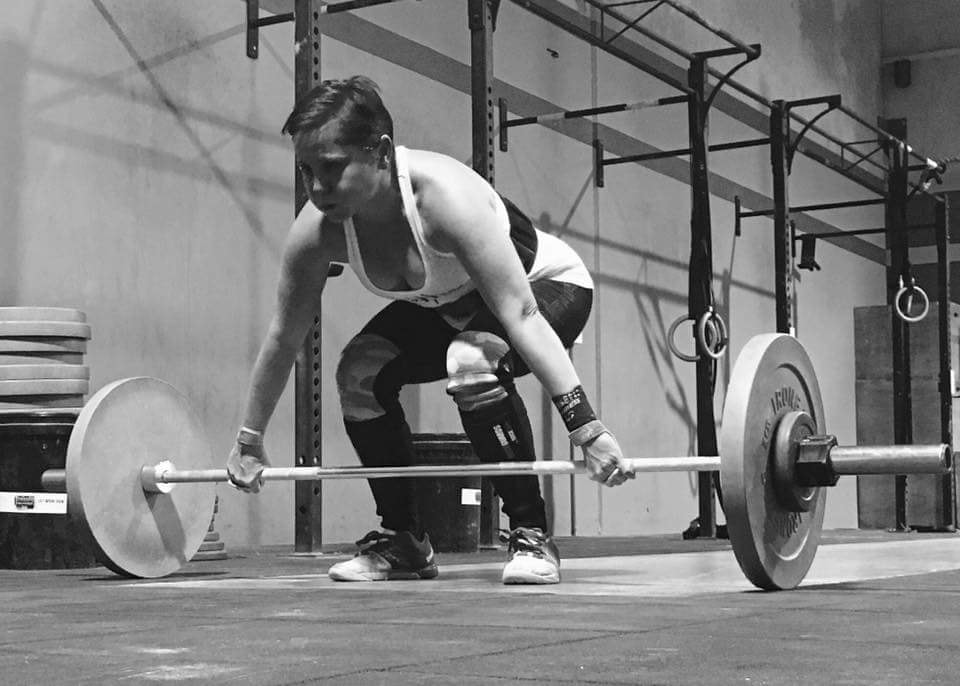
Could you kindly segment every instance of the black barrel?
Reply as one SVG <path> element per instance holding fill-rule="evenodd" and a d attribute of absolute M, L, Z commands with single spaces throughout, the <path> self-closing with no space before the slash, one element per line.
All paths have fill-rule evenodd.
<path fill-rule="evenodd" d="M 419 477 L 414 480 L 414 488 L 420 524 L 429 535 L 435 552 L 476 552 L 479 546 L 481 476 L 463 476 L 459 477 Z M 413 434 L 415 463 L 421 465 L 470 465 L 479 463 L 468 438 L 462 434 Z"/>
<path fill-rule="evenodd" d="M 76 417 L 69 414 L 38 417 L 26 412 L 22 414 L 0 416 L 0 496 L 4 505 L 0 514 L 0 569 L 55 569 L 92 567 L 97 565 L 89 532 L 84 524 L 56 509 L 64 502 L 65 494 L 46 493 L 41 483 L 41 475 L 47 469 L 64 469 L 67 447 Z"/>

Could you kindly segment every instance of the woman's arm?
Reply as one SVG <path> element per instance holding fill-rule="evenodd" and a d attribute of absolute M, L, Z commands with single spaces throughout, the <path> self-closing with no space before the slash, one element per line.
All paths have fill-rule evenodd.
<path fill-rule="evenodd" d="M 298 353 L 320 306 L 321 296 L 327 277 L 331 257 L 321 237 L 320 226 L 322 215 L 308 203 L 295 220 L 284 247 L 278 286 L 275 311 L 253 367 L 245 408 L 243 426 L 262 433 L 265 429 L 287 382 Z"/>
<path fill-rule="evenodd" d="M 467 169 L 458 180 L 454 174 L 446 174 L 444 182 L 433 184 L 428 181 L 423 188 L 421 200 L 421 215 L 435 227 L 435 235 L 442 240 L 442 247 L 454 251 L 489 308 L 502 324 L 514 348 L 550 395 L 557 396 L 573 390 L 581 382 L 559 337 L 539 311 L 527 275 L 508 233 L 503 231 L 497 209 L 500 200 L 488 184 Z"/>
<path fill-rule="evenodd" d="M 243 423 L 238 433 L 236 442 L 227 460 L 227 470 L 231 483 L 239 489 L 251 493 L 258 493 L 262 484 L 261 472 L 269 463 L 263 444 L 263 434 L 285 387 L 296 358 L 319 306 L 331 259 L 331 250 L 325 246 L 329 241 L 323 239 L 320 228 L 322 216 L 309 202 L 297 217 L 288 235 L 283 254 L 277 296 L 276 309 L 254 365 L 246 399 Z"/>
<path fill-rule="evenodd" d="M 559 337 L 540 312 L 521 261 L 509 236 L 498 224 L 497 197 L 492 188 L 470 169 L 453 167 L 432 182 L 428 179 L 422 186 L 421 215 L 430 222 L 438 238 L 457 255 L 489 308 L 502 324 L 512 345 L 554 401 L 570 434 L 571 441 L 582 448 L 591 478 L 608 486 L 616 486 L 635 476 L 632 467 L 624 461 L 617 441 L 593 413 L 572 363 Z"/>

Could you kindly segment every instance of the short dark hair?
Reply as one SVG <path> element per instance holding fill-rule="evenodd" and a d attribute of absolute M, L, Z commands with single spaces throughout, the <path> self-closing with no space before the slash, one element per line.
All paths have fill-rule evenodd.
<path fill-rule="evenodd" d="M 358 75 L 343 79 L 325 80 L 300 98 L 283 126 L 282 133 L 294 136 L 299 132 L 320 127 L 335 118 L 339 118 L 341 126 L 340 142 L 345 145 L 372 145 L 383 135 L 393 136 L 393 121 L 382 101 L 377 84 L 367 77 Z"/>

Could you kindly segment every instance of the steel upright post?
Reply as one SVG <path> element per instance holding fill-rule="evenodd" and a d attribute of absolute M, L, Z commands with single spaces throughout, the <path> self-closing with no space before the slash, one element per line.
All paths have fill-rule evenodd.
<path fill-rule="evenodd" d="M 771 103 L 770 126 L 770 152 L 772 169 L 774 241 L 776 330 L 781 333 L 794 333 L 793 302 L 793 275 L 794 265 L 788 184 L 789 170 L 790 124 L 789 108 L 784 100 L 775 100 Z"/>
<path fill-rule="evenodd" d="M 903 229 L 907 225 L 906 212 L 908 193 L 908 153 L 905 143 L 899 142 L 906 139 L 906 119 L 892 119 L 885 122 L 885 127 L 898 141 L 885 140 L 888 160 L 887 187 L 885 212 L 886 244 L 889 255 L 887 274 L 887 302 L 891 307 L 891 318 L 894 409 L 894 444 L 908 444 L 912 442 L 912 405 L 909 326 L 896 314 L 895 299 L 900 287 L 901 278 L 910 278 L 909 248 L 907 234 Z M 895 530 L 908 531 L 906 508 L 906 476 L 899 475 L 895 477 Z"/>
<path fill-rule="evenodd" d="M 471 36 L 471 69 L 473 169 L 493 185 L 494 182 L 494 119 L 495 115 L 493 93 L 493 34 L 499 0 L 468 0 L 469 29 Z M 490 477 L 481 479 L 481 516 L 479 536 L 479 546 L 492 547 L 496 544 L 499 527 L 499 504 Z"/>
<path fill-rule="evenodd" d="M 494 123 L 493 76 L 493 34 L 498 0 L 469 0 L 469 27 L 471 35 L 471 69 L 473 169 L 494 185 Z"/>
<path fill-rule="evenodd" d="M 688 123 L 690 144 L 691 226 L 691 253 L 689 275 L 689 316 L 695 323 L 713 304 L 711 294 L 713 280 L 708 156 L 708 120 L 705 96 L 707 73 L 707 57 L 695 54 L 691 59 L 688 74 L 688 85 L 693 92 L 688 101 Z M 697 424 L 697 455 L 718 455 L 714 406 L 715 360 L 701 351 L 696 364 Z M 698 473 L 698 507 L 699 537 L 714 537 L 716 532 L 716 513 L 714 493 L 715 473 Z"/>
<path fill-rule="evenodd" d="M 938 322 L 939 344 L 939 385 L 941 424 L 941 441 L 948 445 L 953 445 L 952 435 L 953 429 L 952 421 L 953 397 L 951 341 L 950 258 L 949 254 L 950 236 L 949 218 L 950 214 L 949 199 L 947 195 L 942 195 L 935 204 L 935 222 L 938 274 Z M 956 479 L 953 473 L 942 476 L 941 482 L 941 497 L 943 504 L 943 520 L 948 530 L 955 530 L 957 525 L 956 500 Z"/>
<path fill-rule="evenodd" d="M 295 453 L 297 466 L 318 466 L 322 465 L 320 376 L 321 342 L 320 311 L 317 311 L 310 331 L 298 355 L 295 368 Z M 295 40 L 298 47 L 295 58 L 295 99 L 299 99 L 320 82 L 320 13 L 316 10 L 320 0 L 295 0 Z M 295 552 L 317 552 L 322 544 L 322 490 L 320 481 L 303 481 L 295 483 L 294 544 Z M 296 212 L 306 203 L 306 193 L 299 175 L 295 170 Z"/>

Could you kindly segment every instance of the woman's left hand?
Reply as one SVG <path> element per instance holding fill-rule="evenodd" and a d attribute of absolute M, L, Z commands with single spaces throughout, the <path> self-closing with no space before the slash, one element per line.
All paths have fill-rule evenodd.
<path fill-rule="evenodd" d="M 609 431 L 605 431 L 581 446 L 584 455 L 589 478 L 610 487 L 621 485 L 629 479 L 634 479 L 636 474 L 623 457 L 620 447 L 615 437 Z"/>

